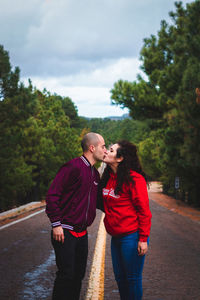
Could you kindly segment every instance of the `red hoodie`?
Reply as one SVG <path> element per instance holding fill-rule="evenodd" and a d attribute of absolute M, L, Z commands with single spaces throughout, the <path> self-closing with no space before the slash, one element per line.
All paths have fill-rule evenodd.
<path fill-rule="evenodd" d="M 106 186 L 103 190 L 103 197 L 105 213 L 104 223 L 107 231 L 110 235 L 115 236 L 121 236 L 138 231 L 139 231 L 139 240 L 145 242 L 146 242 L 148 237 L 150 233 L 151 221 L 152 216 L 149 207 L 149 202 L 146 183 L 144 177 L 135 171 L 131 171 L 130 173 L 135 183 L 125 184 L 123 186 L 123 192 L 119 193 L 119 195 L 115 195 L 114 190 L 116 186 L 117 180 L 117 175 L 112 173 L 111 174 Z"/>

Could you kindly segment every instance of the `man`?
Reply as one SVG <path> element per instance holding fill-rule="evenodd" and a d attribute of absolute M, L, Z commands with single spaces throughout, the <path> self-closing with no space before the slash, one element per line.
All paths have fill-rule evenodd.
<path fill-rule="evenodd" d="M 107 152 L 104 140 L 102 136 L 96 133 L 90 132 L 83 137 L 81 144 L 83 151 L 83 155 L 70 161 L 62 166 L 58 172 L 48 191 L 46 199 L 46 212 L 52 224 L 52 242 L 55 252 L 57 266 L 58 270 L 54 285 L 52 300 L 78 300 L 80 295 L 81 285 L 85 272 L 87 260 L 88 248 L 87 226 L 91 225 L 96 215 L 96 203 L 98 183 L 100 179 L 99 174 L 94 165 L 98 161 L 102 161 Z"/>

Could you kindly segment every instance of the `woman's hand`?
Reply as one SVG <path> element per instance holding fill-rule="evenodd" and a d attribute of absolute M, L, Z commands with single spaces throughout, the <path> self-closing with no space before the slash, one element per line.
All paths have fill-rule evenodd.
<path fill-rule="evenodd" d="M 143 242 L 139 241 L 138 244 L 138 253 L 141 257 L 142 256 L 146 254 L 148 250 L 148 246 L 147 242 Z"/>
<path fill-rule="evenodd" d="M 53 230 L 53 239 L 57 240 L 56 241 L 64 243 L 64 232 L 62 226 L 57 226 L 59 227 L 54 227 Z"/>

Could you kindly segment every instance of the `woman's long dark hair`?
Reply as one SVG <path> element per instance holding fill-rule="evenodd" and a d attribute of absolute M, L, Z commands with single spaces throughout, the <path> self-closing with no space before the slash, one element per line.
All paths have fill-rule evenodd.
<path fill-rule="evenodd" d="M 137 149 L 135 145 L 125 140 L 121 140 L 116 143 L 120 146 L 118 147 L 116 157 L 118 158 L 123 157 L 123 159 L 119 164 L 117 170 L 117 184 L 114 190 L 115 194 L 120 194 L 118 193 L 122 192 L 122 187 L 124 183 L 129 184 L 129 183 L 133 183 L 134 185 L 134 181 L 130 175 L 130 170 L 136 171 L 138 173 L 142 175 L 145 179 L 147 182 L 147 177 L 143 170 L 142 169 L 137 153 Z M 105 187 L 107 183 L 110 176 L 111 169 L 108 165 L 104 171 L 102 175 L 100 187 L 103 188 Z"/>

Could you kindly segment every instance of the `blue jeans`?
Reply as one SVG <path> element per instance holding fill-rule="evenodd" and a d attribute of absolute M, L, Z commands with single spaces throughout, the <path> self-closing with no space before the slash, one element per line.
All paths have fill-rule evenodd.
<path fill-rule="evenodd" d="M 139 256 L 137 248 L 138 248 L 139 233 L 135 232 L 126 236 L 118 238 L 119 237 L 112 237 L 111 244 L 111 249 L 113 268 L 120 295 L 121 300 L 142 300 L 142 273 L 144 264 L 145 256 Z"/>

